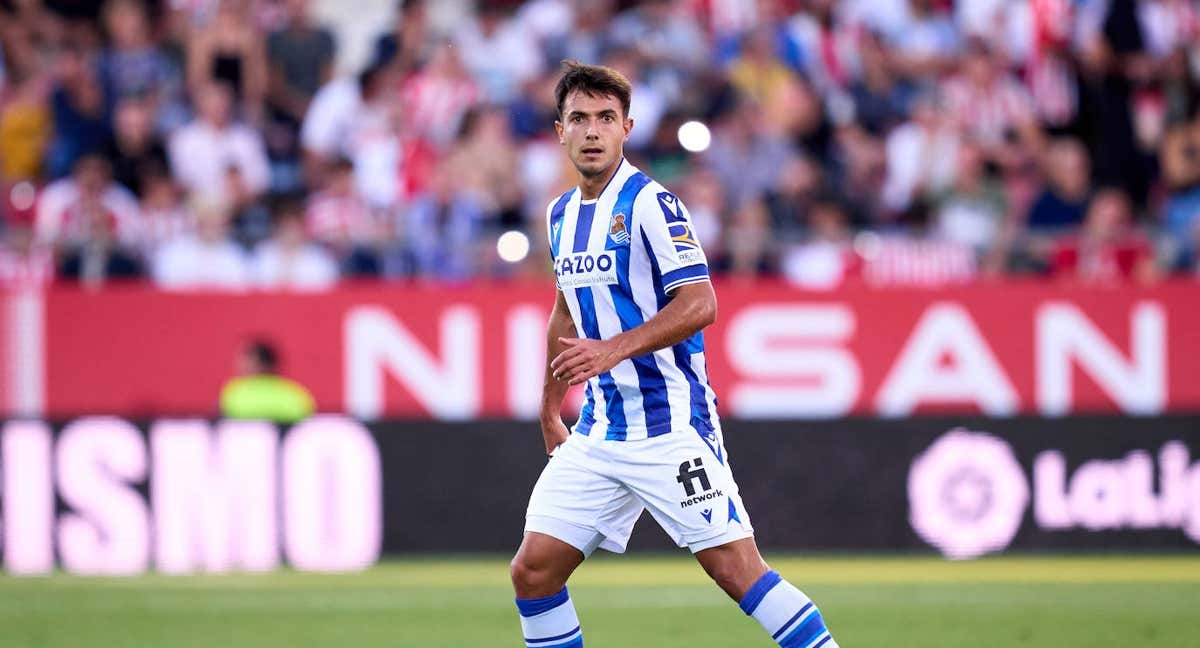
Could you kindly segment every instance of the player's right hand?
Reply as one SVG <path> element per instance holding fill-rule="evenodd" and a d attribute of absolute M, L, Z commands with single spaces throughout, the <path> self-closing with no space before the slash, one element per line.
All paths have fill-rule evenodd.
<path fill-rule="evenodd" d="M 549 419 L 543 418 L 542 423 L 542 429 L 547 455 L 552 455 L 555 450 L 568 439 L 570 433 L 560 416 L 555 416 Z"/>

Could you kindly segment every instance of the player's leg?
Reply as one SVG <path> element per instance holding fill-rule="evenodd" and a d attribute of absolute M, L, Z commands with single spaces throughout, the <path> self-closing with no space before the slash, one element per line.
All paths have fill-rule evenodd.
<path fill-rule="evenodd" d="M 552 536 L 536 532 L 528 532 L 525 536 L 517 552 L 510 565 L 510 574 L 515 593 L 518 599 L 533 599 L 552 596 L 564 588 L 569 577 L 585 558 L 584 554 L 577 548 Z"/>
<path fill-rule="evenodd" d="M 581 648 L 583 644 L 581 627 L 565 583 L 573 572 L 597 547 L 622 552 L 642 507 L 622 485 L 603 475 L 604 458 L 594 456 L 595 450 L 581 446 L 581 439 L 573 435 L 550 460 L 534 488 L 527 512 L 524 539 L 512 562 L 510 571 L 526 645 L 532 648 Z"/>
<path fill-rule="evenodd" d="M 582 648 L 583 644 L 581 627 L 572 601 L 566 588 L 567 579 L 586 557 L 575 547 L 549 535 L 528 531 L 509 567 L 526 647 Z"/>
<path fill-rule="evenodd" d="M 757 620 L 779 645 L 785 648 L 837 648 L 837 644 L 831 636 L 817 607 L 805 594 L 768 567 L 761 557 L 753 538 L 743 538 L 726 544 L 697 551 L 695 556 L 709 576 L 732 598 L 738 602 L 743 612 Z"/>

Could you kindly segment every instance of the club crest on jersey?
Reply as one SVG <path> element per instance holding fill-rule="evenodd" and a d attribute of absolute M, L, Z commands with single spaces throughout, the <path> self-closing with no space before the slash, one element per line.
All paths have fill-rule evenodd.
<path fill-rule="evenodd" d="M 630 241 L 630 237 L 628 231 L 626 223 L 626 216 L 622 213 L 617 213 L 611 218 L 609 229 L 609 238 L 614 242 L 618 244 L 626 244 Z"/>

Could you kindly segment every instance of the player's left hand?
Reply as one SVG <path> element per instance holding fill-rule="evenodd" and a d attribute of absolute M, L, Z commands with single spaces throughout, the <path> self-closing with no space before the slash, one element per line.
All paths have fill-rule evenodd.
<path fill-rule="evenodd" d="M 560 337 L 558 341 L 568 347 L 550 362 L 550 367 L 556 380 L 573 385 L 582 383 L 590 378 L 610 370 L 622 360 L 613 343 L 608 340 L 597 340 L 585 338 L 564 338 Z"/>

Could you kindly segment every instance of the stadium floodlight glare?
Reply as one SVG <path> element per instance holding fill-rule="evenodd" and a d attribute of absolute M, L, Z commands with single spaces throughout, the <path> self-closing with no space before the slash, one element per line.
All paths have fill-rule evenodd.
<path fill-rule="evenodd" d="M 516 263 L 525 259 L 529 253 L 530 247 L 530 243 L 528 237 L 520 231 L 512 230 L 504 233 L 498 238 L 497 245 L 497 252 L 501 259 L 510 263 Z"/>
<path fill-rule="evenodd" d="M 693 153 L 698 153 L 707 150 L 711 142 L 711 133 L 708 127 L 702 122 L 693 120 L 685 123 L 680 126 L 678 130 L 678 139 L 681 146 L 686 150 Z"/>

